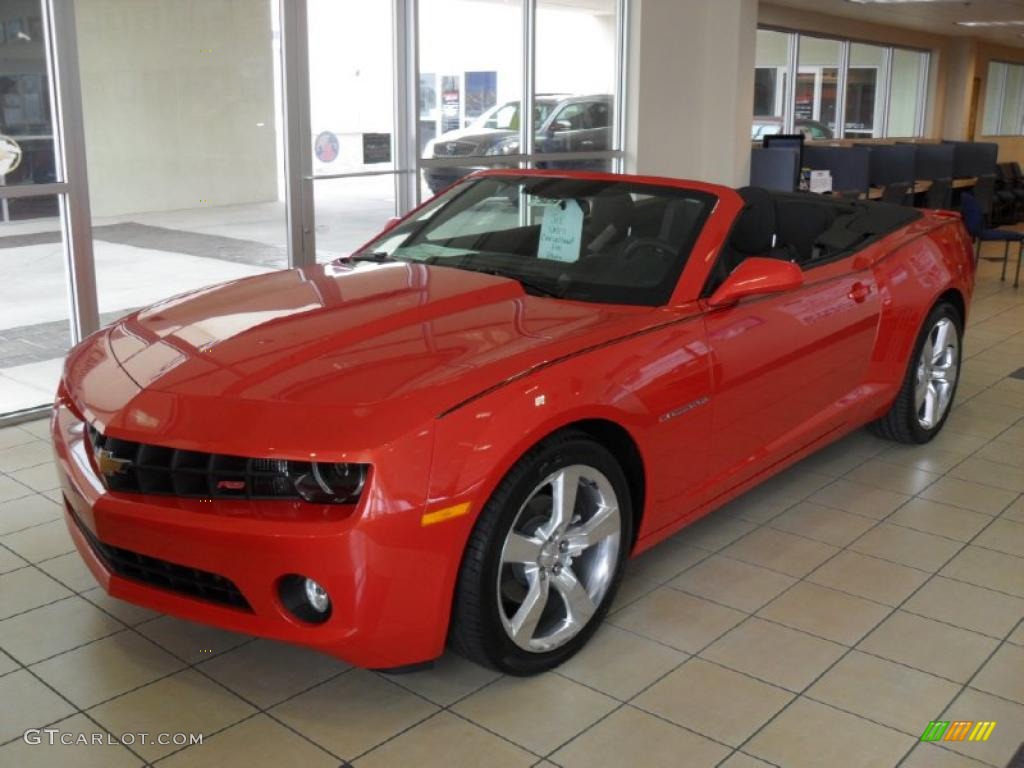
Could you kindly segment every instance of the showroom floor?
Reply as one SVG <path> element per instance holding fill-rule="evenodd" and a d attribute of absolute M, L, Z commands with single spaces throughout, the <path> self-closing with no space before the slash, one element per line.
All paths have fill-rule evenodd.
<path fill-rule="evenodd" d="M 109 599 L 98 589 L 73 550 L 61 518 L 44 421 L 0 431 L 0 764 L 24 766 L 219 766 L 338 765 L 346 760 L 360 766 L 558 765 L 571 766 L 901 766 L 923 768 L 1007 765 L 1024 735 L 1024 380 L 1008 376 L 1024 366 L 1024 292 L 999 283 L 995 264 L 984 263 L 965 348 L 968 354 L 956 408 L 940 438 L 921 448 L 896 447 L 859 431 L 632 562 L 608 623 L 583 653 L 556 672 L 532 679 L 504 678 L 449 655 L 430 671 L 394 677 L 355 669 L 315 653 L 197 626 Z M 54 746 L 25 744 L 24 729 L 51 726 L 67 733 L 204 733 L 203 745 L 183 748 L 156 745 Z M 997 722 L 989 741 L 930 745 L 917 742 L 931 719 Z"/>

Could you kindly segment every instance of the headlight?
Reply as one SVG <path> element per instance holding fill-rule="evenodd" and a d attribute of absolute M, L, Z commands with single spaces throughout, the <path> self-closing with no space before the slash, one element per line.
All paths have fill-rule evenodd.
<path fill-rule="evenodd" d="M 495 155 L 511 155 L 519 153 L 520 145 L 518 137 L 510 137 L 500 141 L 494 145 L 485 150 L 484 155 L 494 156 Z"/>
<path fill-rule="evenodd" d="M 363 464 L 352 464 L 312 463 L 308 471 L 294 475 L 294 486 L 296 491 L 305 501 L 320 503 L 352 504 L 358 501 L 367 477 L 368 466 Z"/>

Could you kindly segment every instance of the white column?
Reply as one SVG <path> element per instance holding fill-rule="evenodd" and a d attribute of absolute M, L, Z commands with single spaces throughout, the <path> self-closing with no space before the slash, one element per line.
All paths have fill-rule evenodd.
<path fill-rule="evenodd" d="M 702 180 L 737 186 L 748 183 L 757 14 L 757 0 L 634 0 L 630 28 L 630 68 L 627 108 L 626 168 L 630 172 Z"/>

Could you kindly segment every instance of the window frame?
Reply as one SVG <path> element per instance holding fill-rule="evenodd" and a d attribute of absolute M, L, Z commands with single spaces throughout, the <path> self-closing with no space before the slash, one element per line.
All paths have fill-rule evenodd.
<path fill-rule="evenodd" d="M 929 88 L 933 53 L 926 49 L 855 38 L 840 38 L 817 32 L 811 32 L 776 26 L 759 24 L 757 30 L 787 34 L 789 53 L 787 67 L 757 67 L 755 60 L 755 69 L 775 69 L 783 73 L 784 87 L 777 86 L 776 103 L 782 98 L 783 133 L 796 133 L 796 80 L 801 71 L 809 72 L 816 69 L 819 74 L 826 66 L 800 65 L 800 50 L 803 39 L 816 39 L 838 43 L 840 48 L 836 93 L 835 126 L 832 139 L 810 139 L 814 141 L 909 139 L 924 138 L 930 93 Z M 877 98 L 882 110 L 874 119 L 881 124 L 877 135 L 870 138 L 857 135 L 847 135 L 846 116 L 849 73 L 854 68 L 851 64 L 851 48 L 855 45 L 867 45 L 884 50 L 884 65 L 876 67 L 879 73 L 876 86 L 881 92 Z M 895 51 L 907 51 L 923 56 L 918 79 L 917 98 L 913 135 L 892 134 L 890 120 L 894 57 Z M 752 114 L 752 125 L 758 116 Z M 820 78 L 815 74 L 816 84 Z"/>
<path fill-rule="evenodd" d="M 1017 137 L 1024 136 L 1024 94 L 1018 93 L 1019 102 L 1017 106 L 1016 131 L 1009 131 L 1003 130 L 1004 116 L 1007 100 L 1007 83 L 1010 78 L 1012 67 L 1021 70 L 1021 76 L 1024 77 L 1024 62 L 993 58 L 988 60 L 985 76 L 984 100 L 980 106 L 981 126 L 980 136 L 996 138 L 1001 137 Z M 1002 69 L 998 81 L 998 88 L 996 101 L 990 105 L 988 92 L 992 79 L 992 70 L 995 65 L 1001 65 Z M 986 124 L 986 115 L 991 107 L 995 107 L 996 122 L 995 132 L 988 132 Z"/>

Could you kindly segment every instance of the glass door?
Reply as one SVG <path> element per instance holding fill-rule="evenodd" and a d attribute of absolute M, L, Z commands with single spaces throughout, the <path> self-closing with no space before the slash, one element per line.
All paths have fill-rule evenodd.
<path fill-rule="evenodd" d="M 5 278 L 0 283 L 0 419 L 26 415 L 53 402 L 63 358 L 72 343 L 95 326 L 87 221 L 72 223 L 70 197 L 78 191 L 70 182 L 74 170 L 64 161 L 78 136 L 68 136 L 60 118 L 80 129 L 73 92 L 57 92 L 54 49 L 55 31 L 67 34 L 73 22 L 71 3 L 59 3 L 56 8 L 43 0 L 8 0 L 0 5 L 0 264 Z M 83 266 L 86 273 L 77 285 L 83 292 L 76 302 L 69 301 L 70 276 Z M 72 44 L 59 60 L 65 71 L 74 73 L 75 52 Z M 72 263 L 70 243 L 84 240 L 86 244 Z"/>
<path fill-rule="evenodd" d="M 310 131 L 306 139 L 311 145 L 313 199 L 317 261 L 328 261 L 351 252 L 378 233 L 396 213 L 396 184 L 397 156 L 395 100 L 394 4 L 381 1 L 368 3 L 361 0 L 308 0 L 309 111 Z"/>

